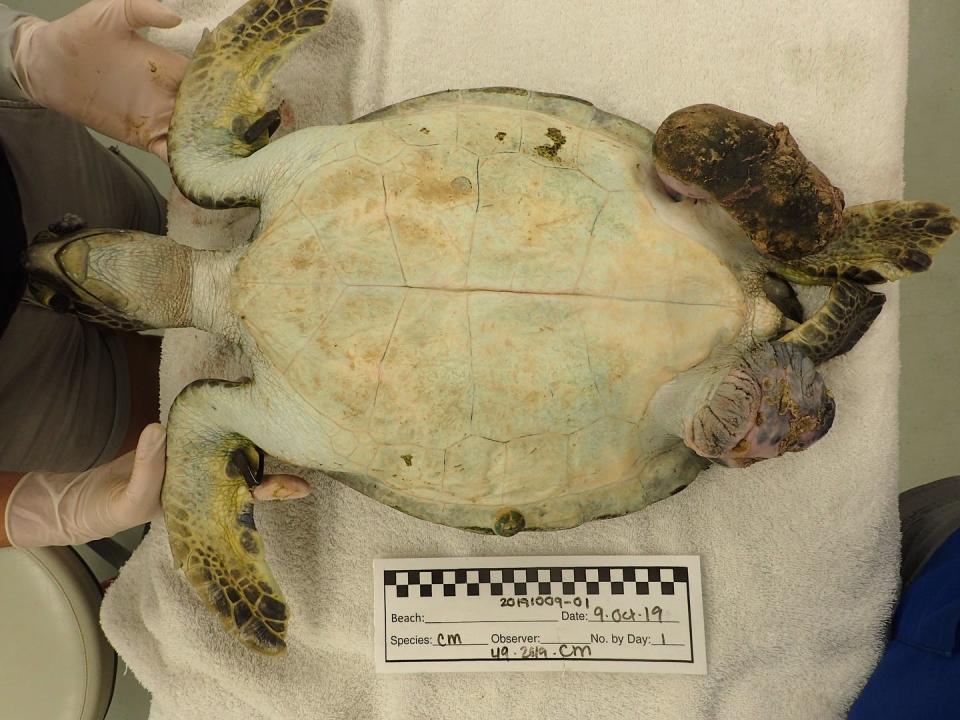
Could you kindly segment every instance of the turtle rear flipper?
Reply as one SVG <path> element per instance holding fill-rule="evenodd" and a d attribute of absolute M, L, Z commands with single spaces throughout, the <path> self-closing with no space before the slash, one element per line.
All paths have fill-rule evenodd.
<path fill-rule="evenodd" d="M 960 220 L 945 206 L 928 202 L 882 201 L 847 208 L 844 212 L 841 235 L 818 252 L 786 263 L 786 267 L 808 277 L 798 277 L 796 273 L 786 273 L 791 280 L 808 283 L 822 283 L 824 278 L 843 278 L 865 284 L 872 284 L 898 280 L 912 273 L 925 271 L 931 265 L 933 256 L 952 234 L 960 228 Z M 784 274 L 782 268 L 777 268 L 778 273 Z"/>
<path fill-rule="evenodd" d="M 869 328 L 881 310 L 886 299 L 885 295 L 873 292 L 861 285 L 845 280 L 841 280 L 832 287 L 826 302 L 808 320 L 780 338 L 780 342 L 798 345 L 814 363 L 819 364 L 850 350 Z"/>
<path fill-rule="evenodd" d="M 288 615 L 284 598 L 264 558 L 263 542 L 254 524 L 252 500 L 248 487 L 262 476 L 262 464 L 257 449 L 251 441 L 237 431 L 249 409 L 258 403 L 250 395 L 251 385 L 205 380 L 194 382 L 181 392 L 171 409 L 168 424 L 167 461 L 162 501 L 173 557 L 203 601 L 218 614 L 227 629 L 237 633 L 248 648 L 272 656 L 285 652 L 285 637 Z"/>
<path fill-rule="evenodd" d="M 264 146 L 279 123 L 279 113 L 266 107 L 272 75 L 290 52 L 328 19 L 331 0 L 250 0 L 210 32 L 205 32 L 183 79 L 172 118 L 168 142 L 171 172 L 180 191 L 192 201 L 205 208 L 217 208 L 258 205 L 261 191 L 257 166 L 241 161 Z"/>

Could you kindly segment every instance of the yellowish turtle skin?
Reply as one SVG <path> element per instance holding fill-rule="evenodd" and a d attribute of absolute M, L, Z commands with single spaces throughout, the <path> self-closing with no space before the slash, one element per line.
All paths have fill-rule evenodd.
<path fill-rule="evenodd" d="M 347 125 L 307 128 L 268 144 L 279 115 L 266 106 L 270 77 L 290 51 L 328 19 L 330 0 L 251 0 L 202 39 L 181 86 L 167 146 L 179 190 L 202 207 L 260 206 L 261 218 L 251 243 L 229 252 L 200 251 L 145 233 L 61 226 L 33 246 L 27 262 L 33 295 L 49 306 L 123 328 L 194 326 L 237 342 L 254 372 L 243 382 L 200 380 L 183 390 L 170 410 L 163 506 L 173 557 L 199 595 L 252 650 L 273 655 L 285 651 L 290 614 L 266 561 L 247 489 L 262 479 L 263 453 L 330 475 L 396 509 L 433 522 L 496 534 L 563 528 L 640 509 L 683 488 L 712 461 L 738 467 L 808 447 L 829 429 L 836 408 L 814 365 L 850 349 L 878 314 L 884 297 L 863 286 L 922 270 L 959 222 L 939 204 L 887 201 L 843 210 L 841 194 L 802 155 L 785 130 L 712 105 L 677 113 L 659 135 L 575 98 L 511 88 L 450 91 L 398 103 Z M 782 192 L 761 193 L 755 177 L 770 177 L 798 191 L 796 218 L 805 227 L 783 237 Z M 805 320 L 787 281 L 832 286 L 825 305 Z"/>

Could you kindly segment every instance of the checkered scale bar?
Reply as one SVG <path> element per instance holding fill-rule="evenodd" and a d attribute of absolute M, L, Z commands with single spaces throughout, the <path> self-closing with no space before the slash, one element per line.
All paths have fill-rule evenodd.
<path fill-rule="evenodd" d="M 479 596 L 504 596 L 508 597 L 533 596 L 598 595 L 602 592 L 617 595 L 679 595 L 678 584 L 688 582 L 687 567 L 581 567 L 567 568 L 550 567 L 546 568 L 496 568 L 462 569 L 384 570 L 384 586 L 393 589 L 392 597 Z"/>

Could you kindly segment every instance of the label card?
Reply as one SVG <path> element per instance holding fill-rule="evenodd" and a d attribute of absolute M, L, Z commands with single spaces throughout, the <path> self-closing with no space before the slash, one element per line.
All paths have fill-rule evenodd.
<path fill-rule="evenodd" d="M 706 674 L 700 567 L 698 556 L 533 556 L 523 557 L 384 559 L 374 560 L 376 670 L 383 673 L 497 671 L 584 671 Z"/>

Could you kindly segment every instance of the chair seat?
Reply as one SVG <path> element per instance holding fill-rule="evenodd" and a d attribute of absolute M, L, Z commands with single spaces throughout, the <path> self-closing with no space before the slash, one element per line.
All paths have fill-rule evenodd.
<path fill-rule="evenodd" d="M 99 627 L 100 589 L 95 579 L 78 555 L 69 548 L 18 549 L 0 549 L 0 627 L 2 634 L 0 645 L 0 693 L 3 717 L 52 720 L 103 720 L 112 695 L 116 666 L 116 657 Z"/>

